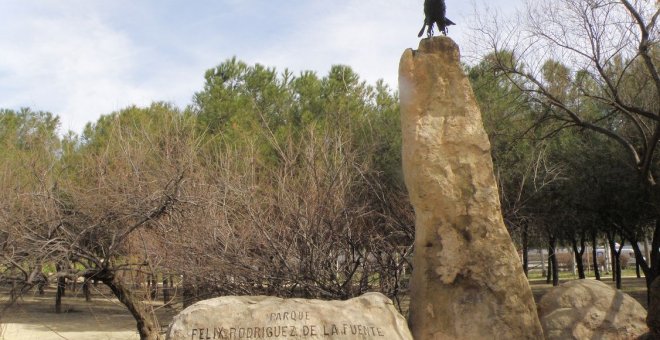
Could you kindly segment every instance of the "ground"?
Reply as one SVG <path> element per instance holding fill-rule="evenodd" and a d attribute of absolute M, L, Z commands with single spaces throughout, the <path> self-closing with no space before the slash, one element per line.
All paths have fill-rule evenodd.
<path fill-rule="evenodd" d="M 62 301 L 65 312 L 57 314 L 54 307 L 55 295 L 54 289 L 47 289 L 45 295 L 32 294 L 23 298 L 16 305 L 0 313 L 1 321 L 0 340 L 43 340 L 56 339 L 85 340 L 95 339 L 111 340 L 140 339 L 136 329 L 136 322 L 125 307 L 116 300 L 104 286 L 100 285 L 93 291 L 93 300 L 87 303 L 81 294 L 67 294 Z M 163 303 L 155 302 L 150 305 L 155 309 L 164 331 L 173 316 L 178 312 L 176 308 L 163 307 Z"/>
<path fill-rule="evenodd" d="M 112 340 L 139 339 L 136 329 L 134 320 L 125 307 L 110 295 L 102 285 L 93 290 L 93 302 L 86 302 L 82 296 L 70 293 L 63 298 L 63 305 L 66 312 L 59 314 L 54 312 L 54 289 L 48 289 L 45 295 L 41 296 L 36 294 L 25 297 L 14 306 L 2 312 L 0 321 L 2 325 L 0 339 L 7 340 L 41 340 L 58 339 L 81 340 L 99 339 Z M 622 280 L 623 291 L 629 294 L 646 307 L 646 288 L 644 278 L 627 277 Z M 163 331 L 174 315 L 181 310 L 181 304 L 175 304 L 173 308 L 163 307 L 162 302 L 153 302 L 151 305 L 158 315 Z M 529 282 L 537 302 L 552 286 L 541 279 L 534 279 Z M 602 281 L 614 286 L 614 282 L 609 277 Z"/>

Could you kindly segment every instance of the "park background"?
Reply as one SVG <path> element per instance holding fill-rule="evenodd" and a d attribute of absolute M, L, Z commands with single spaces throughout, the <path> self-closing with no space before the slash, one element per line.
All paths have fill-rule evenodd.
<path fill-rule="evenodd" d="M 0 60 L 0 143 L 0 238 L 3 254 L 1 278 L 7 302 L 15 303 L 3 311 L 2 322 L 21 323 L 15 308 L 33 296 L 45 310 L 67 312 L 67 298 L 99 300 L 115 295 L 134 317 L 157 330 L 168 322 L 157 314 L 217 295 L 268 295 L 344 299 L 375 290 L 390 296 L 404 312 L 415 220 L 402 179 L 396 65 L 403 48 L 417 45 L 415 35 L 421 25 L 421 7 L 397 0 L 379 7 L 372 1 L 325 5 L 300 3 L 296 9 L 259 2 L 222 2 L 223 8 L 174 6 L 174 13 L 154 5 L 34 4 L 11 1 L 2 4 L 7 27 L 0 40 L 7 57 Z M 656 147 L 660 134 L 658 59 L 657 5 L 647 1 L 602 2 L 567 0 L 549 4 L 530 2 L 517 13 L 510 6 L 454 11 L 449 1 L 448 17 L 459 24 L 448 29 L 464 49 L 464 65 L 479 104 L 490 139 L 505 221 L 528 275 L 558 284 L 562 268 L 570 278 L 589 275 L 613 282 L 620 289 L 629 281 L 638 300 L 646 305 L 646 285 L 660 273 Z M 40 287 L 55 297 L 39 299 Z M 382 17 L 368 14 L 383 7 Z M 551 254 L 537 259 L 538 250 Z"/>

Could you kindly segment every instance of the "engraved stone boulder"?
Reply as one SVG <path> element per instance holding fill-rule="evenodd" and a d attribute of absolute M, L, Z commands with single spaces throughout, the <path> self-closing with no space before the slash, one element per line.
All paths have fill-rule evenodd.
<path fill-rule="evenodd" d="M 416 216 L 414 267 L 411 280 L 410 324 L 414 339 L 543 339 L 542 331 L 532 294 L 513 244 L 503 221 L 490 152 L 490 143 L 484 130 L 480 111 L 468 80 L 461 67 L 458 47 L 449 37 L 435 37 L 421 40 L 418 50 L 407 49 L 401 58 L 399 69 L 399 81 L 403 146 L 402 158 L 405 181 Z"/>
<path fill-rule="evenodd" d="M 552 289 L 542 297 L 539 306 L 539 312 L 546 339 L 635 339 L 648 331 L 645 321 L 646 311 L 643 306 L 630 296 L 609 286 L 601 281 L 588 279 L 570 281 Z"/>
<path fill-rule="evenodd" d="M 218 339 L 307 339 L 313 338 L 334 339 L 380 339 L 384 340 L 413 339 L 404 319 L 396 310 L 391 300 L 379 293 L 368 293 L 362 296 L 345 301 L 330 301 L 299 299 L 285 299 L 265 296 L 221 297 L 198 302 L 185 309 L 175 317 L 170 325 L 167 336 L 167 340 Z"/>

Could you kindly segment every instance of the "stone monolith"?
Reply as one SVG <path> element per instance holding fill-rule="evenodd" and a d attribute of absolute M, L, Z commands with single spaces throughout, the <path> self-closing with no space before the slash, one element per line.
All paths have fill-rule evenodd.
<path fill-rule="evenodd" d="M 461 67 L 458 46 L 448 37 L 436 37 L 421 40 L 418 50 L 407 49 L 400 60 L 399 79 L 403 141 L 403 165 L 405 181 L 416 216 L 414 267 L 411 280 L 410 325 L 414 338 L 422 340 L 443 339 L 542 339 L 543 335 L 532 294 L 522 268 L 519 258 L 503 222 L 490 151 L 490 145 L 471 86 Z"/>

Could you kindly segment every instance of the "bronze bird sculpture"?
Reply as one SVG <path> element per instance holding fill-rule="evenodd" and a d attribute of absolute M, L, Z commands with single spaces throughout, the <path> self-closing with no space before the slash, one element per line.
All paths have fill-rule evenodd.
<path fill-rule="evenodd" d="M 456 24 L 446 17 L 446 6 L 444 0 L 425 0 L 424 5 L 424 10 L 425 18 L 424 23 L 417 37 L 422 37 L 425 28 L 427 28 L 427 36 L 432 37 L 434 33 L 433 28 L 437 24 L 439 31 L 446 35 L 447 35 L 447 26 L 454 25 Z"/>

